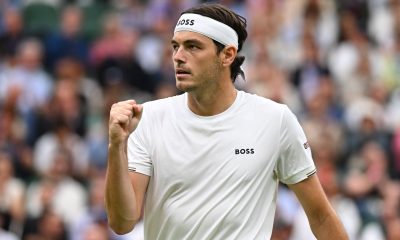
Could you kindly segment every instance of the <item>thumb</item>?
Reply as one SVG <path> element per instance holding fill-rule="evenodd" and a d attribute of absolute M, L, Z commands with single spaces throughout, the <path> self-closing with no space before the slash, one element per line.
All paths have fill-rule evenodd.
<path fill-rule="evenodd" d="M 139 104 L 135 104 L 134 106 L 133 104 L 133 113 L 132 118 L 137 118 L 135 119 L 140 120 L 142 115 L 143 109 L 143 105 Z"/>
<path fill-rule="evenodd" d="M 143 110 L 143 106 L 139 104 L 134 104 L 132 108 L 132 117 L 129 123 L 128 129 L 129 127 L 129 132 L 131 132 L 135 130 L 138 125 L 142 115 Z"/>

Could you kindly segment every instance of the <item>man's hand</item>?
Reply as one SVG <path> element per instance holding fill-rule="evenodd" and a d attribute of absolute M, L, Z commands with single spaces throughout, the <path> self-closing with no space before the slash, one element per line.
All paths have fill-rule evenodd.
<path fill-rule="evenodd" d="M 142 113 L 143 109 L 143 105 L 137 104 L 135 100 L 126 100 L 113 104 L 110 111 L 109 126 L 109 143 L 119 145 L 117 144 L 125 143 L 130 134 L 136 129 L 141 118 Z"/>

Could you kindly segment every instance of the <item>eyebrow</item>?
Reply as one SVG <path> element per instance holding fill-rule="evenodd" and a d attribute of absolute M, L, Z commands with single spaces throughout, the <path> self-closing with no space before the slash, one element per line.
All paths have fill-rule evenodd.
<path fill-rule="evenodd" d="M 182 44 L 184 45 L 191 44 L 199 45 L 203 45 L 204 44 L 200 41 L 196 39 L 189 39 L 185 40 Z M 172 39 L 171 42 L 171 44 L 176 44 L 180 45 L 179 44 L 176 40 Z"/>

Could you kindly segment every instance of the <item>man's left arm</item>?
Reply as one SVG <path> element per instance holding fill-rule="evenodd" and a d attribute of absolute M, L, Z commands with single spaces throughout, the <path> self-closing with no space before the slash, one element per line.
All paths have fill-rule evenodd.
<path fill-rule="evenodd" d="M 342 224 L 327 198 L 321 186 L 316 174 L 313 174 L 312 176 L 298 183 L 288 185 L 291 190 L 295 193 L 305 212 L 309 221 L 310 226 L 313 233 L 318 240 L 329 240 L 333 239 L 338 240 L 348 240 L 348 237 Z"/>

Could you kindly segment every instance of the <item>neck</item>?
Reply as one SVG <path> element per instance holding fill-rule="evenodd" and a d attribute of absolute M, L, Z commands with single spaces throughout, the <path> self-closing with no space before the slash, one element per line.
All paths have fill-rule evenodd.
<path fill-rule="evenodd" d="M 209 85 L 206 89 L 190 92 L 188 92 L 188 106 L 192 112 L 198 115 L 203 116 L 210 116 L 218 114 L 226 110 L 232 105 L 236 98 L 237 92 L 234 86 L 229 79 L 229 81 L 223 81 L 224 84 L 219 84 Z"/>

